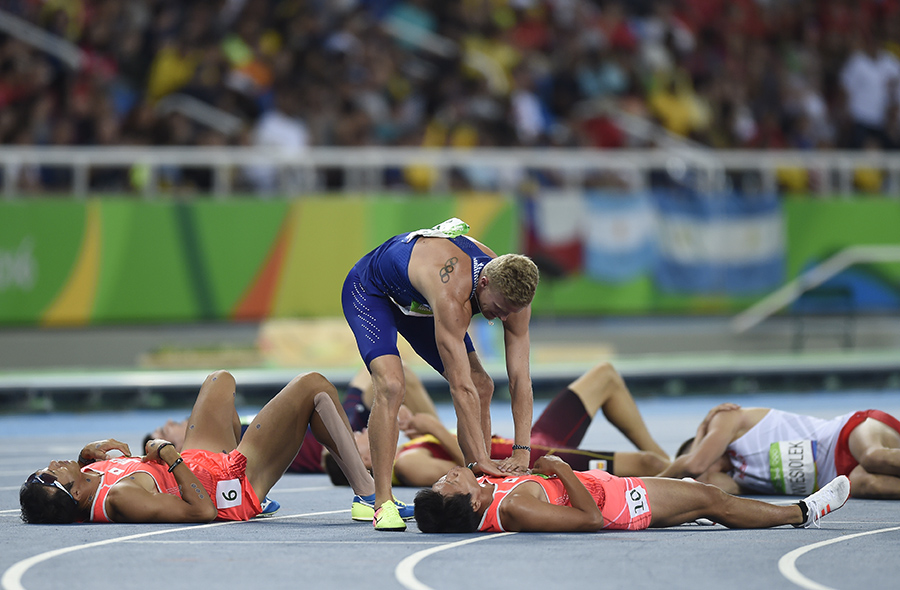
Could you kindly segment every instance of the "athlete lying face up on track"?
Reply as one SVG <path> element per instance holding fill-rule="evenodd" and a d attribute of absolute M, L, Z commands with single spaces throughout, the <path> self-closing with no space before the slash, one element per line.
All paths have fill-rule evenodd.
<path fill-rule="evenodd" d="M 636 530 L 674 526 L 705 518 L 730 528 L 766 528 L 790 524 L 796 527 L 818 526 L 819 518 L 843 506 L 850 493 L 850 481 L 844 476 L 839 476 L 819 491 L 792 505 L 782 506 L 730 495 L 714 486 L 693 481 L 658 478 L 620 478 L 599 470 L 576 472 L 557 456 L 546 456 L 538 459 L 530 475 L 503 477 L 483 476 L 478 478 L 467 468 L 455 467 L 428 490 L 419 491 L 415 500 L 415 517 L 420 531 L 449 533 L 514 531 L 531 532 L 591 532 L 605 529 Z"/>
<path fill-rule="evenodd" d="M 206 522 L 214 520 L 246 520 L 261 513 L 260 501 L 279 480 L 299 450 L 309 426 L 315 436 L 338 460 L 357 496 L 374 496 L 374 481 L 365 468 L 354 444 L 348 420 L 342 409 L 335 387 L 322 374 L 310 373 L 296 377 L 260 410 L 241 439 L 239 418 L 234 405 L 235 381 L 230 372 L 218 371 L 206 377 L 190 415 L 181 453 L 170 441 L 155 439 L 146 442 L 145 457 L 131 457 L 128 445 L 112 439 L 90 443 L 83 448 L 77 461 L 56 461 L 30 475 L 20 489 L 21 518 L 28 523 L 68 523 L 78 521 L 111 522 Z"/>

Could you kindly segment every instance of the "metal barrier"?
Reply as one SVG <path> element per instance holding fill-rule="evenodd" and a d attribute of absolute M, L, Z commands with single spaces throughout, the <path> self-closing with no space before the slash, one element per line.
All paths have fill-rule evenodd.
<path fill-rule="evenodd" d="M 252 166 L 273 167 L 280 172 L 277 190 L 286 196 L 333 190 L 344 192 L 373 192 L 388 189 L 385 177 L 387 171 L 414 168 L 429 169 L 428 191 L 451 191 L 451 174 L 455 171 L 478 170 L 486 173 L 490 185 L 478 188 L 508 192 L 517 189 L 529 171 L 551 171 L 562 188 L 581 188 L 597 181 L 597 174 L 614 175 L 617 183 L 630 190 L 639 190 L 651 184 L 651 175 L 660 171 L 674 182 L 690 183 L 694 189 L 712 193 L 729 189 L 736 175 L 749 175 L 753 180 L 749 184 L 764 193 L 778 190 L 778 173 L 787 170 L 803 170 L 817 179 L 810 191 L 823 195 L 850 194 L 855 190 L 854 176 L 859 170 L 876 171 L 881 181 L 881 193 L 900 197 L 900 155 L 877 152 L 832 151 L 713 151 L 684 146 L 649 150 L 525 149 L 430 149 L 382 147 L 349 148 L 311 148 L 300 153 L 260 147 L 174 147 L 156 148 L 123 146 L 74 148 L 70 147 L 0 147 L 0 169 L 3 177 L 2 192 L 7 199 L 16 198 L 18 173 L 24 166 L 70 168 L 73 179 L 68 193 L 81 198 L 96 192 L 90 186 L 91 169 L 144 167 L 145 174 L 136 191 L 149 197 L 160 193 L 160 171 L 189 167 L 207 169 L 212 173 L 211 193 L 220 198 L 236 192 L 236 172 Z M 328 172 L 340 171 L 339 187 L 326 181 Z"/>

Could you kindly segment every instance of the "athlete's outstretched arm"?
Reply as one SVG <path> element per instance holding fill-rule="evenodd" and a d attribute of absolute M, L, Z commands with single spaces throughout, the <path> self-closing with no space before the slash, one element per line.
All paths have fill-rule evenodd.
<path fill-rule="evenodd" d="M 742 416 L 740 411 L 727 411 L 716 413 L 710 420 L 706 434 L 699 440 L 695 440 L 691 450 L 687 453 L 678 457 L 664 470 L 658 476 L 663 477 L 679 478 L 688 476 L 696 477 L 706 472 L 723 456 L 738 430 Z"/>
<path fill-rule="evenodd" d="M 533 390 L 530 372 L 530 339 L 529 328 L 531 312 L 531 306 L 529 305 L 519 311 L 509 315 L 504 322 L 504 334 L 505 352 L 514 429 L 514 443 L 522 447 L 529 447 L 531 443 L 531 428 L 533 416 Z M 526 449 L 518 449 L 513 451 L 512 457 L 500 463 L 501 468 L 510 471 L 524 471 L 528 469 L 531 453 Z"/>

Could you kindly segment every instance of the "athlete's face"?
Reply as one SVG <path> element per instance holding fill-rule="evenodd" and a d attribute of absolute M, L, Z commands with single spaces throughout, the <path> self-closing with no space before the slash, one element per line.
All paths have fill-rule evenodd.
<path fill-rule="evenodd" d="M 432 486 L 432 490 L 444 496 L 451 496 L 459 494 L 470 494 L 475 498 L 481 487 L 474 474 L 470 469 L 460 466 L 456 466 L 443 476 Z"/>
<path fill-rule="evenodd" d="M 180 421 L 169 420 L 163 425 L 151 432 L 151 438 L 165 440 L 171 442 L 179 451 L 182 449 L 186 433 L 187 419 Z"/>
<path fill-rule="evenodd" d="M 489 320 L 498 319 L 505 321 L 512 314 L 521 311 L 524 307 L 517 307 L 512 304 L 495 289 L 490 284 L 486 284 L 476 296 L 481 312 L 485 319 Z"/>
<path fill-rule="evenodd" d="M 55 478 L 61 485 L 65 486 L 76 481 L 80 473 L 80 465 L 74 461 L 51 461 L 47 468 L 39 470 L 35 474 L 48 474 Z"/>

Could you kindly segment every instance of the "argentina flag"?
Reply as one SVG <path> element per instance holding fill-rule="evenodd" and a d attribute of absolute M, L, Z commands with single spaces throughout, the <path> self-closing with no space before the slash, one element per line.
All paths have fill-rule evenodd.
<path fill-rule="evenodd" d="M 656 216 L 653 203 L 648 195 L 639 193 L 617 193 L 598 191 L 588 191 L 585 195 L 585 213 L 582 219 L 585 226 L 583 232 L 585 244 L 584 272 L 591 278 L 598 281 L 612 283 L 623 283 L 652 273 L 657 254 L 656 239 Z"/>
<path fill-rule="evenodd" d="M 773 290 L 782 284 L 785 276 L 785 238 L 783 214 L 777 194 L 747 196 L 728 193 L 709 195 L 655 191 L 654 198 L 658 212 L 658 231 L 659 257 L 656 272 L 656 283 L 662 291 L 693 294 L 754 295 Z"/>

